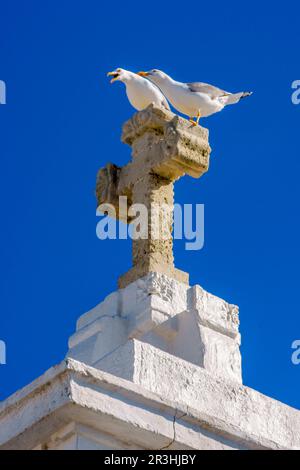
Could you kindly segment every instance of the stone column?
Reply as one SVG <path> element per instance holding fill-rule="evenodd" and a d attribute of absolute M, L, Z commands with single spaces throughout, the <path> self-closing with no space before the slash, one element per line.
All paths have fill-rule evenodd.
<path fill-rule="evenodd" d="M 165 265 L 171 269 L 174 268 L 173 243 L 172 238 L 174 196 L 174 186 L 172 181 L 168 179 L 159 177 L 156 173 L 149 173 L 142 178 L 135 184 L 132 194 L 132 199 L 133 203 L 144 204 L 148 211 L 148 239 L 133 240 L 133 267 L 141 270 L 139 278 L 150 271 L 160 271 L 160 265 Z M 165 233 L 160 233 L 163 229 Z"/>

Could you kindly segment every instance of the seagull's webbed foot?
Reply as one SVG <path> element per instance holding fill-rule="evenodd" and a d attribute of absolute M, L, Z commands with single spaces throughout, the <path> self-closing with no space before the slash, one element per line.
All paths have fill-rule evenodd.
<path fill-rule="evenodd" d="M 196 121 L 195 122 L 193 117 L 190 117 L 189 119 L 189 123 L 190 121 L 192 125 L 195 126 L 199 126 L 199 121 L 201 117 L 201 114 L 199 110 L 196 117 Z"/>
<path fill-rule="evenodd" d="M 191 118 L 190 116 L 189 121 L 193 126 L 197 126 L 197 122 L 195 121 L 194 120 L 192 116 Z"/>

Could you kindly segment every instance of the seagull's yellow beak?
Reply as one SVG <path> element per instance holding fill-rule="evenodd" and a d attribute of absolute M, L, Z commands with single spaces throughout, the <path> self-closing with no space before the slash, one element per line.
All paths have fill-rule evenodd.
<path fill-rule="evenodd" d="M 108 71 L 107 76 L 111 76 L 113 77 L 111 81 L 109 82 L 111 83 L 115 82 L 118 78 L 119 77 L 119 73 L 115 71 L 111 71 L 113 72 L 109 72 Z"/>
<path fill-rule="evenodd" d="M 141 71 L 136 74 L 143 77 L 147 77 L 149 74 L 149 72 Z"/>

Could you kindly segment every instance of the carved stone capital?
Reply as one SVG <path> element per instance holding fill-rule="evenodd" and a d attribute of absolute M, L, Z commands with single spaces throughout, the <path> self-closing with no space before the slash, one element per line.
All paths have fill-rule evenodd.
<path fill-rule="evenodd" d="M 173 180 L 177 179 L 185 173 L 193 177 L 198 178 L 208 170 L 209 164 L 210 147 L 208 141 L 208 130 L 198 126 L 194 126 L 188 121 L 178 116 L 167 110 L 150 105 L 147 109 L 137 113 L 128 121 L 124 124 L 123 128 L 122 141 L 132 147 L 132 153 L 133 161 L 122 169 L 120 186 L 124 186 L 132 184 L 134 176 L 138 174 L 142 174 L 151 170 L 161 176 Z"/>

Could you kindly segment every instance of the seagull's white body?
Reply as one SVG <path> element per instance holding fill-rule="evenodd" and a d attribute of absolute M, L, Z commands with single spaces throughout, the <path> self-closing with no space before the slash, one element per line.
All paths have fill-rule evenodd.
<path fill-rule="evenodd" d="M 129 79 L 124 80 L 126 87 L 126 93 L 129 101 L 134 108 L 138 110 L 142 110 L 149 106 L 152 103 L 170 109 L 166 99 L 157 86 L 145 79 L 133 73 Z"/>
<path fill-rule="evenodd" d="M 122 69 L 118 69 L 114 72 L 109 73 L 111 74 L 115 74 L 114 82 L 116 80 L 121 81 L 125 84 L 126 88 L 126 92 L 128 99 L 130 103 L 135 109 L 139 111 L 145 109 L 152 103 L 156 104 L 157 106 L 167 108 L 165 109 L 170 109 L 167 100 L 157 86 L 148 80 L 132 72 Z"/>
<path fill-rule="evenodd" d="M 142 72 L 153 83 L 157 85 L 175 109 L 188 116 L 193 117 L 200 115 L 206 117 L 222 110 L 226 105 L 236 103 L 242 98 L 251 94 L 251 93 L 244 93 L 244 92 L 232 94 L 208 84 L 199 82 L 193 83 L 184 83 L 176 81 L 163 72 L 156 70 L 144 73 Z"/>
<path fill-rule="evenodd" d="M 175 109 L 184 114 L 191 117 L 197 116 L 199 111 L 204 118 L 205 117 L 220 111 L 225 107 L 225 103 L 218 99 L 212 100 L 209 95 L 202 93 L 192 93 L 186 84 L 174 81 L 165 80 L 164 83 L 159 85 L 161 89 L 172 105 Z"/>

